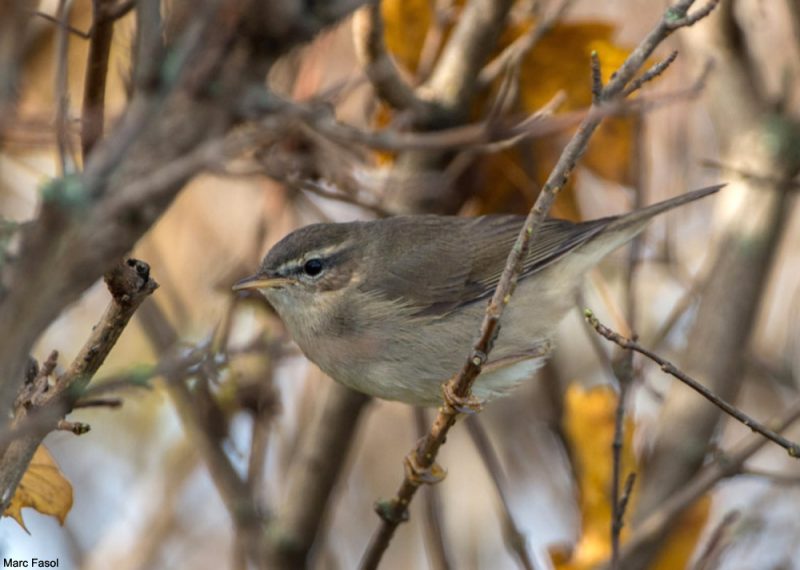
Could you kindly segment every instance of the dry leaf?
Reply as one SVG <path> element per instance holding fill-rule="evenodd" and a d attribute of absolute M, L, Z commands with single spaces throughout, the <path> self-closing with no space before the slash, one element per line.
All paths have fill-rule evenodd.
<path fill-rule="evenodd" d="M 589 108 L 592 97 L 590 83 L 590 55 L 595 50 L 601 62 L 604 82 L 620 65 L 630 52 L 614 43 L 614 26 L 602 22 L 562 23 L 558 24 L 529 51 L 521 64 L 518 109 L 520 114 L 529 114 L 539 109 L 561 90 L 567 97 L 559 112 Z M 477 163 L 458 183 L 468 195 L 476 195 L 476 213 L 505 212 L 527 212 L 535 199 L 538 191 L 555 164 L 570 133 L 564 133 L 547 138 L 530 140 L 513 149 L 480 158 Z M 590 142 L 581 164 L 601 177 L 620 184 L 629 185 L 634 181 L 633 153 L 638 125 L 636 116 L 605 119 Z M 385 39 L 387 47 L 399 64 L 412 71 L 416 68 L 428 30 L 434 18 L 430 3 L 426 0 L 386 0 L 381 4 L 385 27 Z M 574 191 L 574 176 L 559 195 L 553 209 L 554 216 L 575 220 L 581 218 Z M 520 36 L 528 32 L 535 22 L 529 21 L 510 26 L 499 42 L 495 56 Z M 476 120 L 485 115 L 499 81 L 488 97 L 484 97 L 474 106 L 473 115 Z M 381 107 L 376 122 L 384 126 L 391 121 L 391 110 Z M 379 161 L 384 164 L 391 160 L 390 155 L 382 154 Z"/>
<path fill-rule="evenodd" d="M 570 444 L 577 478 L 581 516 L 581 537 L 571 552 L 561 546 L 551 550 L 551 561 L 558 570 L 587 570 L 610 558 L 611 550 L 610 538 L 611 512 L 610 494 L 612 475 L 612 453 L 617 395 L 610 387 L 602 386 L 586 389 L 574 384 L 566 390 L 565 399 L 564 430 Z M 693 552 L 708 517 L 710 498 L 705 495 L 693 505 L 675 525 L 673 531 L 664 542 L 660 556 L 654 564 L 651 570 L 664 570 L 685 567 Z M 625 421 L 621 464 L 621 472 L 623 481 L 631 472 L 639 472 L 631 446 L 636 424 L 628 416 Z M 636 486 L 626 512 L 632 512 L 637 498 Z M 624 526 L 620 539 L 624 543 L 630 531 Z"/>
<path fill-rule="evenodd" d="M 9 505 L 4 514 L 11 517 L 26 530 L 21 511 L 25 507 L 31 507 L 43 514 L 56 517 L 62 525 L 72 506 L 73 500 L 71 484 L 63 475 L 57 464 L 44 445 L 39 445 Z"/>

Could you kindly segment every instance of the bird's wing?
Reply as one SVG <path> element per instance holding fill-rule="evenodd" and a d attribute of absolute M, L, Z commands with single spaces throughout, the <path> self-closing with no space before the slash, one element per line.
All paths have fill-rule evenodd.
<path fill-rule="evenodd" d="M 427 216 L 417 219 L 412 224 L 410 218 L 394 218 L 381 235 L 384 244 L 381 250 L 389 257 L 380 276 L 370 272 L 364 286 L 365 290 L 379 291 L 382 296 L 402 303 L 414 315 L 444 316 L 456 308 L 489 297 L 497 286 L 509 252 L 524 221 L 522 216 L 494 215 L 471 219 L 467 218 Z M 601 231 L 611 219 L 606 219 L 577 224 L 562 220 L 547 220 L 532 242 L 519 278 L 525 278 L 560 258 Z M 411 242 L 414 250 L 402 251 L 400 247 L 407 247 Z M 401 239 L 400 234 L 415 233 Z"/>

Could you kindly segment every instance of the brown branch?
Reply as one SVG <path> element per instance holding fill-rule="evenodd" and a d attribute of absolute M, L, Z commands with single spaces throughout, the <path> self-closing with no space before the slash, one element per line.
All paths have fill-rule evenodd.
<path fill-rule="evenodd" d="M 700 383 L 686 374 L 671 363 L 633 341 L 618 334 L 602 324 L 589 309 L 585 309 L 585 317 L 588 323 L 602 336 L 626 350 L 637 352 L 645 356 L 659 365 L 662 371 L 678 379 L 720 409 L 747 427 L 784 448 L 791 458 L 800 458 L 800 445 L 785 438 L 775 431 L 747 415 L 736 407 L 726 402 Z"/>
<path fill-rule="evenodd" d="M 627 503 L 625 496 L 631 492 L 623 493 L 623 498 L 620 498 L 620 486 L 622 475 L 622 456 L 624 441 L 625 409 L 630 388 L 633 382 L 633 352 L 623 353 L 612 367 L 619 383 L 619 392 L 615 415 L 614 433 L 612 445 L 612 464 L 611 505 L 612 519 L 610 527 L 610 538 L 612 554 L 612 566 L 614 570 L 618 569 L 619 546 L 624 514 Z M 628 480 L 632 484 L 632 480 L 629 475 Z"/>
<path fill-rule="evenodd" d="M 54 91 L 56 99 L 55 140 L 59 162 L 59 170 L 61 177 L 75 172 L 75 162 L 71 155 L 71 146 L 69 138 L 69 100 L 68 77 L 68 59 L 69 39 L 68 30 L 62 26 L 57 29 L 55 48 L 55 66 Z M 57 21 L 66 23 L 69 19 L 71 8 L 65 0 L 59 0 L 56 15 Z"/>
<path fill-rule="evenodd" d="M 36 449 L 47 433 L 58 428 L 58 424 L 72 408 L 112 349 L 134 313 L 142 303 L 159 286 L 150 277 L 148 264 L 130 258 L 106 274 L 105 280 L 112 298 L 104 313 L 79 352 L 68 368 L 50 388 L 48 379 L 55 366 L 55 353 L 46 361 L 37 377 L 24 386 L 16 402 L 11 431 L 20 430 L 19 434 L 6 446 L 0 459 L 0 513 L 5 510 Z"/>
<path fill-rule="evenodd" d="M 531 239 L 535 239 L 557 195 L 586 149 L 590 137 L 601 121 L 590 115 L 583 120 L 574 136 L 566 146 L 526 219 L 510 252 L 500 279 L 481 324 L 479 334 L 462 369 L 444 384 L 445 403 L 439 410 L 428 434 L 406 458 L 407 472 L 394 498 L 380 505 L 379 512 L 381 523 L 362 559 L 362 568 L 372 569 L 377 567 L 399 524 L 408 518 L 408 506 L 420 485 L 431 478 L 441 478 L 442 469 L 434 462 L 438 453 L 464 404 L 471 405 L 471 388 L 487 359 L 502 315 L 513 294 L 517 279 Z M 694 0 L 681 0 L 669 9 L 655 27 L 629 56 L 601 93 L 600 102 L 615 100 L 661 42 L 675 30 L 674 20 L 684 18 Z"/>
<path fill-rule="evenodd" d="M 664 73 L 671 64 L 677 59 L 678 51 L 674 50 L 663 60 L 655 64 L 642 75 L 631 82 L 624 90 L 624 96 L 628 96 L 642 88 L 646 84 L 652 81 Z"/>
<path fill-rule="evenodd" d="M 110 0 L 92 0 L 92 11 L 93 23 L 86 69 L 85 73 L 81 125 L 81 145 L 84 163 L 95 144 L 102 136 L 104 126 L 106 81 L 107 77 L 110 51 L 113 36 L 114 20 L 106 15 L 110 10 Z"/>
<path fill-rule="evenodd" d="M 500 76 L 503 70 L 520 66 L 521 62 L 525 57 L 545 35 L 550 32 L 557 23 L 562 20 L 574 2 L 574 0 L 560 0 L 556 6 L 549 15 L 532 25 L 528 32 L 520 36 L 482 69 L 479 76 L 479 84 L 483 87 L 487 86 Z"/>
<path fill-rule="evenodd" d="M 34 16 L 41 18 L 56 25 L 57 26 L 66 30 L 70 33 L 82 39 L 87 40 L 91 38 L 91 29 L 89 32 L 85 32 L 71 25 L 59 18 L 38 10 L 34 10 L 29 13 Z"/>
<path fill-rule="evenodd" d="M 248 485 L 239 475 L 223 448 L 223 440 L 227 432 L 226 420 L 208 390 L 200 388 L 191 391 L 186 382 L 187 378 L 194 374 L 200 377 L 198 385 L 208 381 L 203 367 L 199 365 L 207 355 L 204 348 L 195 349 L 191 355 L 173 355 L 175 351 L 185 352 L 178 344 L 178 335 L 157 304 L 151 303 L 143 308 L 139 315 L 139 319 L 151 344 L 161 359 L 160 369 L 167 380 L 167 388 L 189 439 L 195 444 L 207 467 L 210 475 L 236 527 L 237 538 L 246 545 L 247 553 L 254 561 L 260 561 L 259 544 L 262 521 L 259 507 L 253 500 Z"/>
<path fill-rule="evenodd" d="M 464 7 L 454 28 L 429 78 L 421 88 L 421 92 L 426 94 L 426 99 L 439 107 L 439 114 L 455 117 L 459 117 L 466 112 L 468 105 L 476 94 L 479 83 L 478 76 L 505 24 L 508 13 L 512 3 L 508 0 L 470 0 Z M 441 117 L 430 117 L 437 122 L 441 121 Z"/>
<path fill-rule="evenodd" d="M 621 495 L 619 495 L 619 459 L 615 459 L 615 480 L 612 489 L 612 498 L 613 502 L 612 507 L 611 540 L 612 549 L 611 560 L 611 569 L 615 570 L 619 568 L 619 554 L 621 533 L 624 526 L 624 519 L 628 504 L 632 493 L 636 478 L 635 473 L 629 473 L 626 479 Z"/>
<path fill-rule="evenodd" d="M 731 526 L 741 518 L 741 512 L 737 510 L 733 510 L 726 513 L 724 517 L 719 522 L 709 538 L 703 551 L 696 559 L 696 561 L 692 567 L 692 570 L 709 570 L 717 566 L 714 563 L 718 558 L 721 552 L 725 547 L 723 540 L 730 537 Z"/>
<path fill-rule="evenodd" d="M 428 104 L 417 96 L 413 89 L 400 73 L 384 42 L 384 28 L 380 2 L 374 2 L 356 12 L 353 22 L 355 52 L 377 96 L 391 106 L 401 110 L 409 110 L 417 116 L 427 113 L 429 108 Z"/>
<path fill-rule="evenodd" d="M 370 398 L 337 383 L 330 382 L 327 396 L 317 407 L 311 424 L 306 429 L 298 451 L 286 478 L 287 486 L 282 504 L 268 526 L 266 536 L 267 559 L 272 568 L 302 568 L 308 564 L 307 558 L 319 532 L 335 484 L 343 468 L 357 428 L 359 418 Z"/>
<path fill-rule="evenodd" d="M 423 500 L 425 515 L 424 521 L 427 528 L 425 535 L 431 566 L 436 570 L 448 570 L 454 567 L 451 561 L 452 559 L 448 549 L 444 534 L 442 511 L 442 499 L 438 486 L 427 486 L 423 492 Z M 413 407 L 415 429 L 420 438 L 426 434 L 430 420 L 427 416 L 425 408 Z"/>
<path fill-rule="evenodd" d="M 511 551 L 525 570 L 534 570 L 535 567 L 526 547 L 526 536 L 519 530 L 511 510 L 511 506 L 506 493 L 508 486 L 506 477 L 498 456 L 489 438 L 478 417 L 474 416 L 467 419 L 467 430 L 491 478 L 500 501 L 503 536 L 507 546 Z"/>

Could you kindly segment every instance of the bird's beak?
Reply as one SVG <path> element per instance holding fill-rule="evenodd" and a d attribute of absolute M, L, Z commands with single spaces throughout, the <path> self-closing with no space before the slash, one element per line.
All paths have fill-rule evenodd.
<path fill-rule="evenodd" d="M 256 290 L 260 289 L 275 288 L 281 287 L 289 283 L 291 280 L 286 278 L 278 277 L 269 277 L 259 274 L 257 274 L 241 280 L 233 285 L 233 291 Z"/>

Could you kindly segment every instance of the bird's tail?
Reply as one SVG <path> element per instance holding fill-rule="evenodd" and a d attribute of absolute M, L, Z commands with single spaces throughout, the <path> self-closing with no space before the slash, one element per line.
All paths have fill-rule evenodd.
<path fill-rule="evenodd" d="M 690 202 L 694 201 L 714 193 L 721 189 L 726 184 L 718 184 L 683 194 L 679 196 L 639 209 L 635 211 L 612 218 L 604 230 L 604 232 L 612 232 L 632 229 L 637 226 L 643 226 L 648 220 L 657 215 Z"/>

